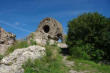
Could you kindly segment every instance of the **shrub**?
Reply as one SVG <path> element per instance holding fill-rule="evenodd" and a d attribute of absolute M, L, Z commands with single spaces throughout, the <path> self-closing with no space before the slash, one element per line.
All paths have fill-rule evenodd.
<path fill-rule="evenodd" d="M 78 45 L 73 45 L 75 46 L 70 48 L 70 55 L 71 53 L 72 57 L 77 58 L 87 59 L 91 59 L 91 56 L 89 54 L 93 47 L 89 44 L 83 44 L 83 42 L 81 41 L 77 41 L 76 44 Z"/>
<path fill-rule="evenodd" d="M 89 48 L 87 54 L 85 54 L 85 56 L 90 55 L 93 60 L 99 60 L 106 59 L 110 60 L 110 54 L 109 56 L 110 51 L 109 46 L 110 48 L 110 19 L 107 18 L 96 12 L 94 13 L 85 13 L 81 15 L 77 18 L 73 19 L 74 20 L 69 21 L 68 28 L 68 34 L 67 43 L 69 46 L 71 55 L 76 55 L 75 54 L 74 54 L 76 50 L 77 52 L 78 50 L 79 55 L 82 55 L 81 51 L 83 52 L 85 49 L 82 48 L 88 44 L 89 44 L 94 48 Z M 79 42 L 79 40 L 83 42 L 81 44 L 84 46 L 79 46 L 77 43 L 78 40 Z M 78 55 L 77 53 L 76 56 L 77 55 Z"/>

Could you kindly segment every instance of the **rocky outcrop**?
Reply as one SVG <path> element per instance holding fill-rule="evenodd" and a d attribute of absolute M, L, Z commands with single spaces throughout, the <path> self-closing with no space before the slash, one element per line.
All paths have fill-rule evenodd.
<path fill-rule="evenodd" d="M 1 63 L 0 66 L 0 73 L 24 73 L 24 71 L 22 67 L 22 64 L 29 59 L 33 59 L 32 60 L 42 57 L 44 54 L 45 56 L 45 48 L 40 46 L 31 46 L 27 48 L 17 49 L 12 53 L 9 55 L 3 58 L 0 63 Z"/>
<path fill-rule="evenodd" d="M 0 26 L 0 44 L 4 44 L 9 45 L 14 43 L 15 39 L 16 36 L 13 34 L 9 32 L 7 32 L 2 28 Z"/>
<path fill-rule="evenodd" d="M 37 31 L 32 33 L 34 37 L 33 38 L 38 44 L 44 45 L 48 42 L 51 42 L 52 39 L 55 43 L 56 42 L 60 39 L 61 39 L 63 43 L 64 41 L 64 37 L 62 25 L 57 21 L 55 19 L 51 18 L 47 17 L 49 18 L 46 18 L 40 22 L 40 23 L 37 30 L 35 30 Z M 31 34 L 28 38 L 28 40 L 32 39 L 32 36 Z"/>
<path fill-rule="evenodd" d="M 13 34 L 9 32 L 7 32 L 2 28 L 0 26 L 0 54 L 4 54 L 4 53 L 10 45 L 14 44 L 15 40 L 15 37 L 17 37 Z"/>

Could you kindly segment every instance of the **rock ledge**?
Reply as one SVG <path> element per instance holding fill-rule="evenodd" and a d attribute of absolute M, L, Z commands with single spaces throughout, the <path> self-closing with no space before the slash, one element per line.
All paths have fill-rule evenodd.
<path fill-rule="evenodd" d="M 33 60 L 41 57 L 45 55 L 45 48 L 40 46 L 31 46 L 27 48 L 17 49 L 15 51 L 9 55 L 3 58 L 0 63 L 1 63 L 0 66 L 0 73 L 24 73 L 24 71 L 22 67 L 22 64 L 29 59 L 32 59 Z"/>

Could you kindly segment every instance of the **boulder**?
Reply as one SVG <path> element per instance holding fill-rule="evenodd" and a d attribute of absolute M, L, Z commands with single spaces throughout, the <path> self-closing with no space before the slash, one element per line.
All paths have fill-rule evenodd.
<path fill-rule="evenodd" d="M 36 59 L 40 58 L 45 55 L 45 48 L 40 46 L 31 46 L 27 48 L 17 49 L 12 53 L 2 59 L 0 63 L 0 73 L 24 73 L 24 71 L 22 67 L 23 63 L 27 61 L 29 59 L 35 60 Z"/>

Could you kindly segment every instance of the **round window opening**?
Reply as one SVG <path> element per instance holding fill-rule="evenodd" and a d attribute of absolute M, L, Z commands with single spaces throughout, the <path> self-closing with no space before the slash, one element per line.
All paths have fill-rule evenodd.
<path fill-rule="evenodd" d="M 44 32 L 47 33 L 48 33 L 50 29 L 48 25 L 45 25 L 43 28 Z"/>

